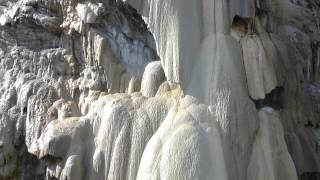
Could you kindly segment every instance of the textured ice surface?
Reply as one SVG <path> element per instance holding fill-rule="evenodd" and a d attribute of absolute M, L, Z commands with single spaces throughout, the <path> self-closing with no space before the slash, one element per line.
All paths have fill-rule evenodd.
<path fill-rule="evenodd" d="M 319 96 L 317 84 L 320 45 L 319 32 L 319 3 L 307 1 L 271 0 L 147 0 L 107 1 L 45 0 L 21 0 L 0 2 L 0 170 L 0 179 L 38 179 L 151 180 L 297 180 L 305 173 L 315 173 L 320 171 L 319 140 L 317 135 L 319 112 L 317 108 Z"/>

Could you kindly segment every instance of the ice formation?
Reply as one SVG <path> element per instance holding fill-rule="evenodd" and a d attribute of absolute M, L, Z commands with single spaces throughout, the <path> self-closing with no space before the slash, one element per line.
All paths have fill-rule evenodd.
<path fill-rule="evenodd" d="M 305 180 L 320 179 L 319 93 L 320 35 L 320 5 L 316 2 L 305 0 L 294 1 L 290 0 L 125 0 L 5 0 L 0 3 L 0 179 L 123 180 Z"/>

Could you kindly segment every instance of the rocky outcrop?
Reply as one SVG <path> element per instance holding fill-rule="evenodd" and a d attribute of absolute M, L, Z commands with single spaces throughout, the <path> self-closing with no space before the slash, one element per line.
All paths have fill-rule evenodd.
<path fill-rule="evenodd" d="M 77 180 L 84 179 L 135 180 L 155 179 L 168 180 L 188 179 L 225 180 L 294 180 L 317 177 L 320 171 L 319 141 L 318 75 L 320 4 L 305 0 L 296 1 L 282 0 L 129 0 L 125 1 L 103 0 L 19 0 L 0 2 L 0 179 L 66 179 Z"/>

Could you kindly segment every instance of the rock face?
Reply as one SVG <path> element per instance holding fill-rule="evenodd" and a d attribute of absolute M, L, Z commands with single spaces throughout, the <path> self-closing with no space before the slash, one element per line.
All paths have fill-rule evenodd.
<path fill-rule="evenodd" d="M 320 179 L 320 164 L 319 147 L 320 140 L 319 119 L 320 87 L 319 83 L 320 45 L 320 4 L 315 1 L 301 0 L 136 0 L 119 1 L 111 0 L 6 0 L 0 3 L 0 179 L 123 180 L 194 180 L 306 180 Z"/>

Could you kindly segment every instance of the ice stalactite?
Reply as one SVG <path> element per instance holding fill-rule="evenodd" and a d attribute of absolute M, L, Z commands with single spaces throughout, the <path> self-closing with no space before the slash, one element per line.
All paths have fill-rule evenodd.
<path fill-rule="evenodd" d="M 263 45 L 261 40 L 260 40 L 259 36 L 253 35 L 248 35 L 243 38 L 241 43 L 243 48 L 244 63 L 245 67 L 248 86 L 250 96 L 255 100 L 260 99 L 265 99 L 266 94 L 268 94 L 277 87 L 277 79 L 272 59 L 267 56 Z"/>

